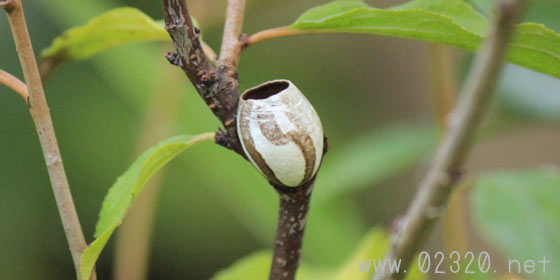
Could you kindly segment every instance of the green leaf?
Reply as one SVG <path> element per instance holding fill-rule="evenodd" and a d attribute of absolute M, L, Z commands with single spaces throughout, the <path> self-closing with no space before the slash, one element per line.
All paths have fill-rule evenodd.
<path fill-rule="evenodd" d="M 380 228 L 375 228 L 366 234 L 362 241 L 356 246 L 356 250 L 348 260 L 337 271 L 331 280 L 347 280 L 345 279 L 362 280 L 371 279 L 372 273 L 366 273 L 361 271 L 360 265 L 370 260 L 374 259 L 377 261 L 383 259 L 389 247 L 389 237 L 385 230 Z M 373 264 L 369 267 L 373 273 Z"/>
<path fill-rule="evenodd" d="M 526 260 L 531 259 L 537 262 L 545 257 L 553 263 L 560 259 L 560 192 L 560 171 L 556 168 L 544 168 L 539 170 L 523 171 L 506 171 L 489 174 L 482 176 L 476 180 L 475 189 L 471 196 L 471 210 L 474 224 L 479 233 L 488 240 L 491 245 L 499 249 L 507 258 L 519 260 L 523 269 L 523 265 Z M 542 273 L 542 264 L 536 263 L 536 274 L 547 279 L 560 279 L 560 266 L 549 263 L 546 267 L 546 273 Z M 516 274 L 518 268 L 513 267 Z"/>
<path fill-rule="evenodd" d="M 345 264 L 342 265 L 333 275 L 329 280 L 345 280 L 349 279 L 356 280 L 366 280 L 371 279 L 375 271 L 375 267 L 374 262 L 379 263 L 384 260 L 390 246 L 389 237 L 388 233 L 383 228 L 374 228 L 368 232 L 357 246 L 355 251 Z M 426 278 L 426 275 L 421 273 L 418 269 L 416 262 L 413 262 L 405 279 L 408 280 L 421 280 Z M 403 270 L 407 268 L 401 267 L 400 270 Z"/>
<path fill-rule="evenodd" d="M 82 279 L 88 279 L 98 257 L 109 238 L 114 231 L 122 222 L 129 208 L 150 178 L 162 167 L 172 159 L 186 149 L 195 144 L 204 141 L 213 140 L 214 133 L 207 133 L 195 136 L 185 135 L 174 137 L 160 143 L 144 152 L 123 175 L 118 178 L 116 182 L 110 189 L 103 203 L 96 228 L 95 237 L 98 238 L 86 248 L 82 256 L 80 271 Z"/>
<path fill-rule="evenodd" d="M 468 4 L 460 0 L 417 0 L 406 4 L 388 9 L 379 9 L 371 7 L 360 1 L 337 1 L 311 9 L 298 18 L 290 27 L 305 33 L 354 33 L 382 35 L 421 40 L 453 46 L 470 51 L 476 51 L 480 43 L 488 32 L 489 21 Z M 516 27 L 509 50 L 506 56 L 509 61 L 531 69 L 560 78 L 560 35 L 540 24 L 534 23 L 522 23 Z"/>
<path fill-rule="evenodd" d="M 462 1 L 454 0 L 451 1 L 447 0 L 416 0 L 391 8 L 391 10 L 413 10 L 415 9 L 429 11 L 433 12 L 439 15 L 447 17 L 457 24 L 461 26 L 470 32 L 482 35 L 487 35 L 489 31 L 488 29 L 488 25 L 484 16 L 476 11 L 471 5 Z"/>
<path fill-rule="evenodd" d="M 268 279 L 272 257 L 272 252 L 267 250 L 254 253 L 239 260 L 230 267 L 219 272 L 211 279 L 216 280 L 239 280 Z M 303 262 L 299 267 L 296 279 L 301 280 L 310 280 L 327 279 L 328 274 L 323 271 L 311 269 Z"/>
<path fill-rule="evenodd" d="M 155 21 L 137 9 L 133 8 L 125 7 L 108 11 L 90 20 L 87 24 L 67 30 L 53 41 L 52 45 L 43 51 L 41 55 L 43 59 L 55 59 L 59 61 L 85 59 L 95 54 L 110 48 L 131 42 L 152 40 L 163 41 L 170 41 L 169 36 L 163 27 L 163 24 Z"/>
<path fill-rule="evenodd" d="M 355 191 L 360 191 L 393 175 L 410 166 L 426 154 L 435 145 L 437 133 L 433 127 L 422 124 L 395 124 L 388 127 L 360 137 L 344 147 L 334 150 L 326 157 L 324 165 L 318 178 L 317 186 L 314 199 L 321 201 L 334 198 L 344 193 Z"/>
<path fill-rule="evenodd" d="M 223 270 L 217 273 L 212 279 L 217 280 L 234 280 L 257 279 L 264 279 L 268 278 L 268 274 L 270 269 L 272 254 L 270 251 L 261 251 L 252 254 L 243 258 L 239 260 L 230 267 Z"/>
<path fill-rule="evenodd" d="M 90 276 L 94 268 L 96 262 L 101 252 L 107 243 L 109 239 L 114 231 L 121 223 L 120 222 L 115 224 L 110 228 L 104 232 L 90 244 L 88 246 L 83 252 L 81 258 L 80 271 L 81 279 L 89 279 Z"/>

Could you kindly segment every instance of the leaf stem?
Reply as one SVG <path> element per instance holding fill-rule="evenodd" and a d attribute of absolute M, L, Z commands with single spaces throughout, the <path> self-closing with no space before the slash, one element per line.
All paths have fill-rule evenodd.
<path fill-rule="evenodd" d="M 25 84 L 21 80 L 7 72 L 0 70 L 0 84 L 2 84 L 6 86 L 11 89 L 22 97 L 27 104 L 29 104 L 29 96 L 27 88 Z"/>
<path fill-rule="evenodd" d="M 448 133 L 439 146 L 434 159 L 428 172 L 420 184 L 419 189 L 404 217 L 398 223 L 392 237 L 392 245 L 387 256 L 390 260 L 400 260 L 403 268 L 408 268 L 416 253 L 430 233 L 433 226 L 438 219 L 442 215 L 455 183 L 459 179 L 462 166 L 470 148 L 475 129 L 488 105 L 501 69 L 506 48 L 515 23 L 519 17 L 523 0 L 503 0 L 497 2 L 497 12 L 490 37 L 488 38 L 469 73 L 458 102 L 453 111 L 450 119 Z M 403 273 L 389 272 L 376 274 L 373 279 L 377 280 L 394 279 L 401 279 L 407 274 Z"/>
<path fill-rule="evenodd" d="M 29 93 L 29 109 L 35 125 L 46 162 L 48 172 L 61 219 L 72 256 L 78 279 L 81 279 L 79 275 L 81 258 L 81 254 L 87 246 L 81 227 L 71 194 L 54 130 L 51 117 L 40 76 L 24 16 L 21 0 L 0 0 L 0 4 L 7 14 L 27 86 Z M 93 274 L 91 279 L 95 279 L 95 274 Z"/>
<path fill-rule="evenodd" d="M 265 30 L 258 32 L 248 37 L 246 44 L 248 46 L 253 45 L 262 41 L 277 38 L 291 36 L 314 34 L 328 33 L 328 31 L 306 30 L 300 30 L 294 29 L 288 26 L 282 26 L 284 27 L 279 27 Z"/>

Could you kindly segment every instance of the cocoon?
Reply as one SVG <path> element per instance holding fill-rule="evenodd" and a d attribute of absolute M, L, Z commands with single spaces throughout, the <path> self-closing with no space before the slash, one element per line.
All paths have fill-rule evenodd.
<path fill-rule="evenodd" d="M 287 80 L 273 80 L 248 90 L 241 95 L 238 113 L 237 129 L 240 137 L 243 149 L 251 162 L 269 181 L 280 186 L 293 187 L 299 186 L 311 179 L 317 171 L 320 165 L 323 153 L 324 137 L 321 122 L 314 108 L 294 84 Z"/>

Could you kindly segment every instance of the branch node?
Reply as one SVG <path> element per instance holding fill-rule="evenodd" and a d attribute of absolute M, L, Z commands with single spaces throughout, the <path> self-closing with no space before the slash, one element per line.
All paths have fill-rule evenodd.
<path fill-rule="evenodd" d="M 231 150 L 233 147 L 229 137 L 226 132 L 224 132 L 220 127 L 215 134 L 214 141 L 215 139 L 215 143 L 226 148 Z"/>
<path fill-rule="evenodd" d="M 17 6 L 17 1 L 13 0 L 0 0 L 0 5 L 5 11 L 5 12 L 9 14 L 14 11 Z"/>
<path fill-rule="evenodd" d="M 165 55 L 165 56 L 169 63 L 175 66 L 181 67 L 183 66 L 181 58 L 179 54 L 175 52 L 167 52 Z"/>

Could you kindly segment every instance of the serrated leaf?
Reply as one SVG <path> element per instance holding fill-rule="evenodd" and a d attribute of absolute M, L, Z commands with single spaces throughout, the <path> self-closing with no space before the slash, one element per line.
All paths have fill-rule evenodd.
<path fill-rule="evenodd" d="M 470 32 L 481 35 L 486 35 L 489 31 L 485 16 L 476 11 L 474 7 L 463 1 L 451 0 L 453 1 L 445 0 L 416 0 L 391 8 L 391 10 L 411 10 L 416 9 L 434 12 L 439 15 L 445 16 L 452 20 L 455 23 L 461 26 Z"/>
<path fill-rule="evenodd" d="M 318 179 L 317 186 L 314 199 L 319 201 L 331 199 L 345 193 L 362 190 L 389 177 L 410 166 L 427 154 L 436 142 L 437 133 L 433 127 L 423 124 L 395 124 L 362 136 L 347 145 L 333 151 L 326 159 Z"/>
<path fill-rule="evenodd" d="M 526 260 L 542 261 L 543 257 L 552 262 L 560 259 L 560 194 L 560 171 L 556 168 L 547 168 L 538 170 L 524 171 L 506 171 L 489 174 L 482 176 L 476 180 L 475 188 L 471 196 L 471 211 L 476 230 L 508 258 L 520 260 L 522 266 Z M 537 263 L 536 272 L 543 279 L 560 279 L 560 267 L 550 263 L 546 266 L 546 273 L 542 271 L 542 264 Z"/>
<path fill-rule="evenodd" d="M 84 59 L 109 48 L 132 42 L 152 40 L 165 41 L 170 41 L 170 37 L 163 27 L 163 24 L 155 21 L 137 9 L 128 7 L 124 7 L 111 10 L 100 15 L 90 20 L 87 24 L 69 29 L 55 39 L 50 47 L 42 51 L 41 55 L 43 59 L 54 58 L 58 60 L 73 60 Z"/>
<path fill-rule="evenodd" d="M 468 4 L 460 0 L 418 0 L 406 4 L 388 9 L 379 9 L 371 7 L 360 1 L 337 1 L 311 9 L 298 18 L 289 28 L 304 33 L 354 33 L 384 35 L 425 41 L 449 45 L 470 51 L 476 51 L 480 43 L 487 34 L 489 21 Z M 509 61 L 531 69 L 560 78 L 560 35 L 541 24 L 533 23 L 524 23 L 517 25 L 506 57 Z"/>
<path fill-rule="evenodd" d="M 84 251 L 81 261 L 80 272 L 82 279 L 89 279 L 96 261 L 103 248 L 114 231 L 122 222 L 128 210 L 149 179 L 163 166 L 176 156 L 188 148 L 197 143 L 213 139 L 214 133 L 207 133 L 195 136 L 185 135 L 174 137 L 160 143 L 149 149 L 141 155 L 123 175 L 118 178 L 116 182 L 110 189 L 104 200 L 96 228 L 95 237 L 97 237 Z"/>

